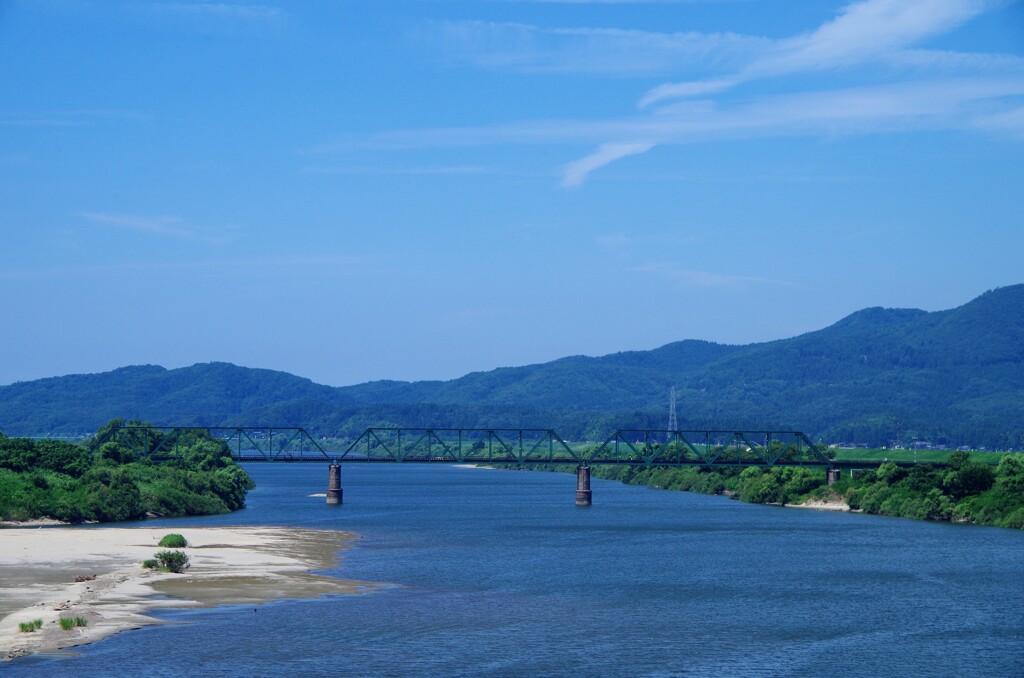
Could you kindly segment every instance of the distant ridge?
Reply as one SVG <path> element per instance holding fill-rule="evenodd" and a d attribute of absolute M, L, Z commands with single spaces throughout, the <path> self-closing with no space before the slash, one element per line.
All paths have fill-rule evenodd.
<path fill-rule="evenodd" d="M 0 387 L 0 429 L 9 435 L 90 433 L 112 417 L 139 418 L 157 423 L 208 425 L 256 422 L 304 425 L 321 434 L 347 435 L 370 425 L 554 426 L 566 437 L 593 439 L 618 426 L 665 426 L 669 388 L 677 387 L 681 427 L 793 427 L 825 440 L 884 444 L 899 436 L 906 442 L 915 437 L 942 444 L 1021 448 L 1024 431 L 1024 284 L 989 291 L 963 306 L 945 311 L 869 308 L 858 311 L 823 329 L 788 339 L 738 347 L 694 340 L 675 342 L 650 351 L 631 351 L 598 357 L 572 356 L 547 363 L 472 373 L 451 381 L 379 381 L 338 389 L 282 372 L 210 362 L 172 370 L 152 365 L 126 367 L 100 374 L 55 377 Z"/>

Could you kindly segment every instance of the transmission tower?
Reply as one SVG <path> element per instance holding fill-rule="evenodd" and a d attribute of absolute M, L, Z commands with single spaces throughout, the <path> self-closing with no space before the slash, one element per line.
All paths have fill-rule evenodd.
<path fill-rule="evenodd" d="M 669 414 L 668 431 L 674 431 L 678 430 L 678 425 L 676 407 L 676 390 L 674 386 L 672 386 L 670 392 Z"/>

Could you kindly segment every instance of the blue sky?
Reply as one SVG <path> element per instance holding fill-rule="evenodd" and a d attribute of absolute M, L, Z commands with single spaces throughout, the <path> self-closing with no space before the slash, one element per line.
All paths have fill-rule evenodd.
<path fill-rule="evenodd" d="M 864 306 L 954 308 L 990 288 L 1024 282 L 1024 3 L 995 0 L 573 0 L 362 0 L 280 3 L 47 0 L 0 0 L 0 305 L 7 321 L 0 337 L 0 383 L 147 363 L 175 367 L 214 360 L 284 370 L 335 386 L 377 379 L 446 379 L 476 370 L 658 346 L 688 337 L 730 343 L 764 342 L 821 328 Z"/>

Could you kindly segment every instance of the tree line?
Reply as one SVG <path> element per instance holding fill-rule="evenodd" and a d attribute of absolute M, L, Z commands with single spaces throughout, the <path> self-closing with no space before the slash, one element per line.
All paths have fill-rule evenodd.
<path fill-rule="evenodd" d="M 224 513 L 243 508 L 247 491 L 255 485 L 246 472 L 232 460 L 226 444 L 203 431 L 191 432 L 166 452 L 167 459 L 157 463 L 138 451 L 153 448 L 138 445 L 138 440 L 115 438 L 93 448 L 112 428 L 127 422 L 114 419 L 101 429 L 96 436 L 79 444 L 62 441 L 11 438 L 0 433 L 0 518 L 11 522 L 48 518 L 70 523 L 123 521 L 159 516 L 182 516 Z M 162 433 L 151 429 L 131 434 L 152 439 Z M 127 423 L 142 425 L 138 420 Z"/>

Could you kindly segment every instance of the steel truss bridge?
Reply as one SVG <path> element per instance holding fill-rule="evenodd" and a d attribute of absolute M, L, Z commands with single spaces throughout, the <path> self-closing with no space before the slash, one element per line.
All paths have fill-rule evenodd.
<path fill-rule="evenodd" d="M 170 457 L 178 448 L 205 433 L 226 442 L 235 461 L 288 461 L 344 463 L 456 463 L 526 465 L 531 464 L 588 466 L 602 464 L 660 467 L 689 466 L 820 466 L 831 468 L 877 466 L 884 462 L 847 462 L 832 460 L 801 431 L 673 430 L 619 429 L 602 442 L 568 442 L 552 429 L 528 428 L 420 428 L 370 427 L 349 444 L 339 444 L 337 451 L 328 451 L 329 444 L 312 436 L 302 427 L 222 427 L 125 425 L 113 428 L 93 444 L 94 451 L 107 442 L 118 441 L 140 456 L 155 458 Z M 896 462 L 900 465 L 913 465 L 913 462 Z"/>

